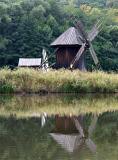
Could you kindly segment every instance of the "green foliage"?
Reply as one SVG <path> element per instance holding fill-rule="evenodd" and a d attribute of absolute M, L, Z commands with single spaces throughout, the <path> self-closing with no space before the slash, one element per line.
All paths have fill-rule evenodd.
<path fill-rule="evenodd" d="M 98 18 L 106 16 L 104 19 L 105 23 L 103 29 L 101 33 L 95 41 L 94 46 L 103 69 L 108 71 L 111 70 L 117 71 L 118 65 L 118 41 L 117 39 L 118 27 L 116 27 L 118 23 L 118 16 L 117 1 L 113 0 L 96 0 L 98 1 L 90 0 L 59 0 L 61 1 L 49 0 L 44 1 L 42 0 L 0 0 L 0 67 L 7 65 L 13 68 L 18 65 L 18 59 L 21 57 L 41 57 L 42 48 L 44 47 L 53 54 L 53 50 L 50 47 L 50 43 L 69 27 L 73 25 L 73 23 L 69 16 L 73 15 L 82 20 L 87 30 L 90 30 L 92 26 Z M 90 70 L 93 63 L 89 55 L 87 57 L 87 65 Z M 49 62 L 53 63 L 54 59 Z"/>
<path fill-rule="evenodd" d="M 0 93 L 8 93 L 6 94 L 10 93 L 13 93 L 14 91 L 12 87 L 13 86 L 6 84 L 8 85 L 2 85 L 4 84 L 0 85 Z"/>

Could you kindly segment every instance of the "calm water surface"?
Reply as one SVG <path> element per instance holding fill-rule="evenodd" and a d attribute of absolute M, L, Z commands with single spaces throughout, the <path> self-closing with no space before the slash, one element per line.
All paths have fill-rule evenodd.
<path fill-rule="evenodd" d="M 48 96 L 1 96 L 0 99 L 0 160 L 117 160 L 118 158 L 118 95 L 97 96 L 85 95 L 87 96 L 73 95 L 50 95 Z"/>

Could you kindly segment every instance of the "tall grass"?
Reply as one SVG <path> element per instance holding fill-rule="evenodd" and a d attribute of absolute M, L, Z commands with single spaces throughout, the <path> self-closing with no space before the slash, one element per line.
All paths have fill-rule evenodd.
<path fill-rule="evenodd" d="M 28 93 L 32 93 L 47 92 L 51 93 L 52 92 L 62 92 L 66 93 L 70 92 L 75 92 L 79 93 L 80 92 L 87 93 L 92 92 L 111 93 L 118 92 L 118 74 L 112 73 L 109 74 L 104 72 L 84 72 L 84 73 L 77 70 L 76 70 L 72 72 L 71 71 L 62 69 L 63 70 L 51 70 L 48 72 L 43 72 L 42 70 L 38 70 L 21 68 L 12 71 L 9 69 L 1 69 L 0 72 L 0 93 L 17 93 L 15 92 L 21 93 L 23 92 Z"/>

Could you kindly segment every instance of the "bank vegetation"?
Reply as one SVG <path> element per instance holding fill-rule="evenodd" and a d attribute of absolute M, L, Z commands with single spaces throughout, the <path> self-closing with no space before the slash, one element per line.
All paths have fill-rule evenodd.
<path fill-rule="evenodd" d="M 80 72 L 79 70 L 75 70 L 73 71 L 61 69 L 62 70 L 51 70 L 47 72 L 41 71 L 43 70 L 38 70 L 22 68 L 13 70 L 7 69 L 6 68 L 0 70 L 0 93 L 4 93 L 2 94 L 9 93 L 117 93 L 118 91 L 118 74 L 114 73 L 106 73 L 101 71 L 89 72 Z"/>

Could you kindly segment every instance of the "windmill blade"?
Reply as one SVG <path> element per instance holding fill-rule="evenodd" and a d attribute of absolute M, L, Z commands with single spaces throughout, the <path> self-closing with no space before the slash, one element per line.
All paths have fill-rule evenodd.
<path fill-rule="evenodd" d="M 85 40 L 82 42 L 87 42 L 88 36 L 89 35 L 85 32 L 83 23 L 81 21 L 77 21 L 79 20 L 74 16 L 72 16 L 70 17 L 73 22 L 74 25 L 81 35 L 82 36 L 82 40 Z M 80 38 L 81 38 L 81 37 L 80 36 Z"/>
<path fill-rule="evenodd" d="M 78 21 L 75 26 L 76 26 L 76 27 L 80 33 L 81 33 L 83 38 L 84 38 L 85 42 L 89 41 L 88 40 L 88 35 L 85 31 L 83 23 L 80 21 Z"/>
<path fill-rule="evenodd" d="M 96 152 L 96 148 L 97 148 L 94 142 L 89 138 L 85 140 L 85 142 L 88 148 L 89 148 L 92 153 L 95 153 Z"/>
<path fill-rule="evenodd" d="M 95 129 L 97 122 L 98 118 L 97 115 L 94 115 L 94 116 L 89 127 L 88 131 L 89 137 L 91 137 L 93 132 Z"/>
<path fill-rule="evenodd" d="M 94 40 L 97 35 L 98 35 L 102 28 L 102 21 L 98 21 L 94 26 L 90 32 L 88 34 L 88 38 L 90 42 Z"/>
<path fill-rule="evenodd" d="M 96 66 L 97 64 L 98 66 L 99 61 L 96 54 L 94 49 L 91 43 L 90 42 L 90 46 L 89 50 L 93 59 L 93 60 Z"/>
<path fill-rule="evenodd" d="M 75 64 L 80 58 L 84 51 L 85 51 L 86 45 L 84 42 L 81 47 L 77 53 L 75 57 L 71 63 L 70 66 L 71 70 Z"/>
<path fill-rule="evenodd" d="M 83 136 L 84 138 L 84 133 L 83 129 L 80 124 L 78 119 L 76 118 L 74 118 L 74 120 L 76 128 L 79 132 L 82 138 Z"/>

